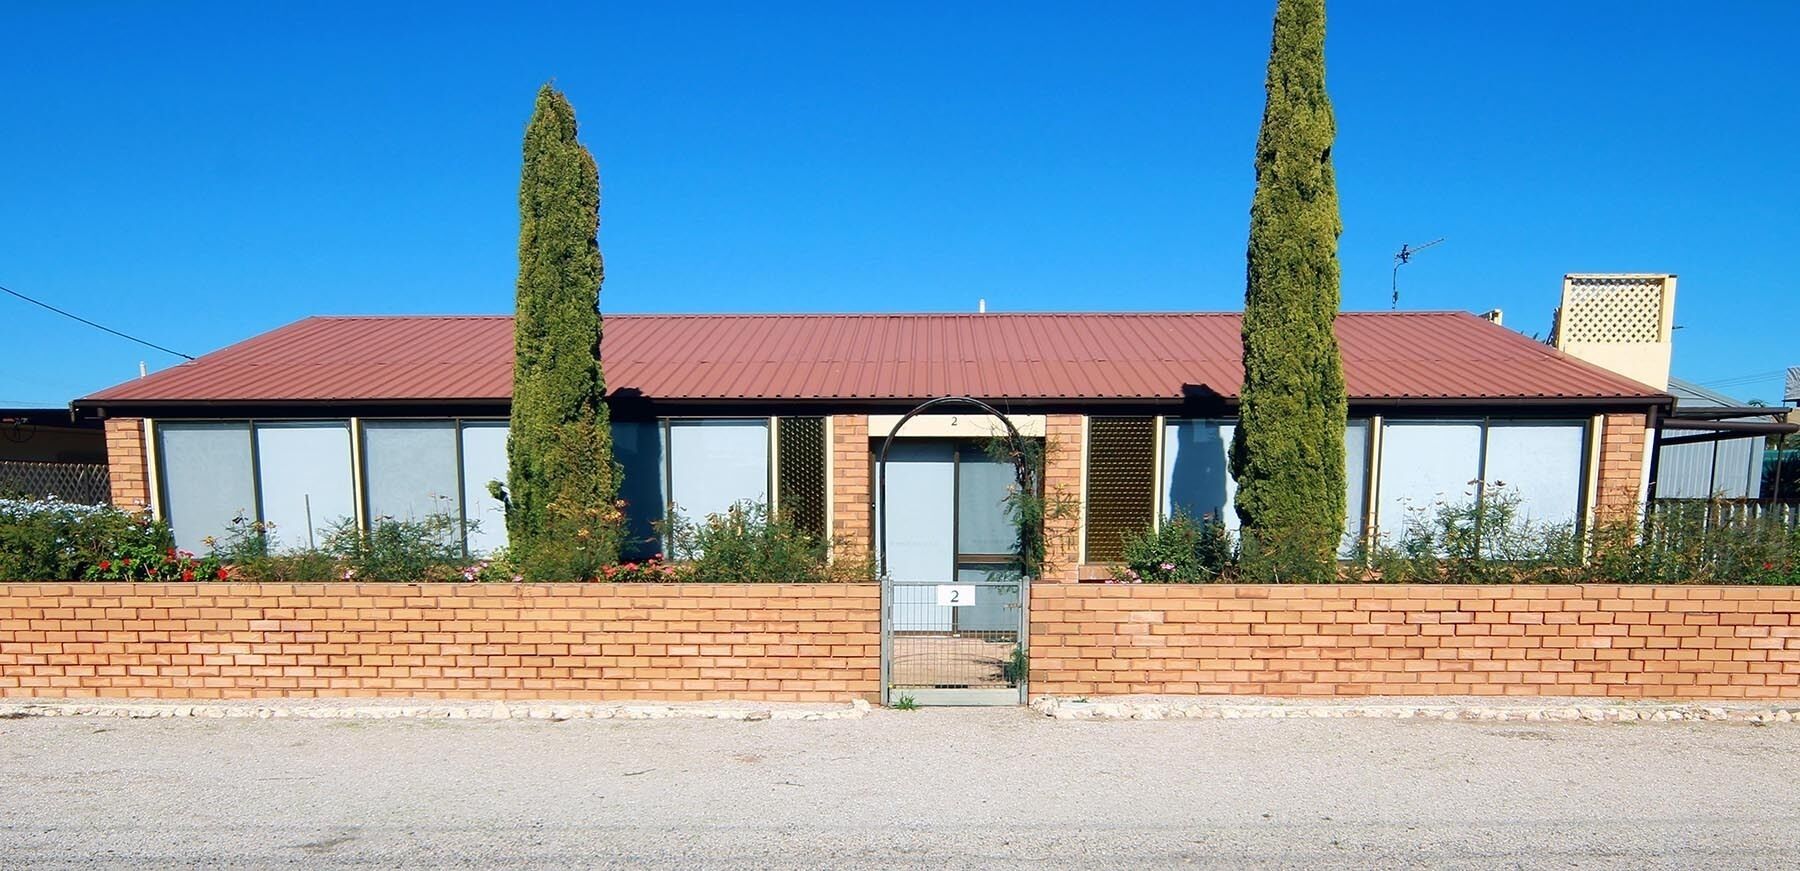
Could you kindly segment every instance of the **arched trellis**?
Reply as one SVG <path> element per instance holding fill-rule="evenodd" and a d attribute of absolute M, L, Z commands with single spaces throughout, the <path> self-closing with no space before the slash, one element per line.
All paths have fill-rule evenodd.
<path fill-rule="evenodd" d="M 879 577 L 885 580 L 888 576 L 886 480 L 886 466 L 889 450 L 904 426 L 910 419 L 932 408 L 949 404 L 960 404 L 973 406 L 998 419 L 1007 431 L 1011 457 L 1015 471 L 1015 481 L 1021 493 L 1030 494 L 1037 492 L 1036 469 L 1027 450 L 1024 438 L 1008 417 L 987 402 L 967 396 L 945 396 L 927 400 L 910 410 L 898 420 L 883 441 L 877 460 L 877 536 Z M 1030 553 L 1035 544 L 1031 537 L 1041 535 L 1041 531 L 1021 528 L 1019 545 L 1024 553 Z"/>

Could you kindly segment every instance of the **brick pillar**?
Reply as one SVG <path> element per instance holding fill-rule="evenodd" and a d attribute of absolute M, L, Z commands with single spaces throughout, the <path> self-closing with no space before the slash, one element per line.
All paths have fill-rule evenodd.
<path fill-rule="evenodd" d="M 1600 448 L 1598 479 L 1594 502 L 1596 519 L 1603 522 L 1634 519 L 1642 504 L 1642 482 L 1646 459 L 1647 417 L 1645 413 L 1613 413 L 1604 415 Z"/>
<path fill-rule="evenodd" d="M 1078 414 L 1051 414 L 1046 417 L 1046 452 L 1044 484 L 1047 507 L 1045 526 L 1046 561 L 1041 580 L 1073 583 L 1079 577 L 1083 455 L 1085 451 L 1084 418 Z"/>
<path fill-rule="evenodd" d="M 104 423 L 105 436 L 112 504 L 122 510 L 141 511 L 149 508 L 150 502 L 143 420 L 136 418 L 109 418 Z"/>
<path fill-rule="evenodd" d="M 830 484 L 833 503 L 833 515 L 831 519 L 831 535 L 834 557 L 841 559 L 863 559 L 871 554 L 872 495 L 867 414 L 832 416 L 832 480 Z"/>

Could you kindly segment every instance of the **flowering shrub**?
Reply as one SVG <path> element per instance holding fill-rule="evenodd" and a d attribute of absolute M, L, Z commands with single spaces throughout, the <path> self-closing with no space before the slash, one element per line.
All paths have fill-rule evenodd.
<path fill-rule="evenodd" d="M 196 557 L 192 552 L 170 547 L 159 553 L 142 545 L 118 550 L 112 557 L 103 559 L 89 567 L 84 574 L 84 580 L 143 582 L 176 582 L 221 581 L 230 579 L 229 569 L 215 556 Z"/>
<path fill-rule="evenodd" d="M 828 542 L 796 526 L 786 512 L 770 512 L 764 503 L 746 500 L 732 505 L 726 512 L 710 515 L 699 523 L 690 523 L 677 512 L 663 532 L 680 564 L 668 579 L 710 583 L 811 582 L 852 579 L 843 574 L 867 565 L 847 561 L 840 567 L 828 562 Z"/>
<path fill-rule="evenodd" d="M 91 572 L 112 573 L 125 580 L 124 569 L 143 571 L 145 560 L 158 566 L 173 542 L 166 525 L 143 514 L 128 513 L 112 507 L 69 503 L 54 498 L 38 499 L 0 499 L 0 580 L 77 580 L 89 578 Z"/>
<path fill-rule="evenodd" d="M 1143 530 L 1125 540 L 1122 565 L 1114 568 L 1112 583 L 1198 583 L 1218 579 L 1232 562 L 1234 554 L 1230 535 L 1222 524 L 1210 517 L 1197 521 L 1184 512 L 1178 512 L 1157 527 Z"/>
<path fill-rule="evenodd" d="M 657 553 L 649 559 L 605 566 L 601 570 L 601 580 L 623 583 L 658 583 L 684 580 L 681 567 L 663 561 L 663 554 Z"/>

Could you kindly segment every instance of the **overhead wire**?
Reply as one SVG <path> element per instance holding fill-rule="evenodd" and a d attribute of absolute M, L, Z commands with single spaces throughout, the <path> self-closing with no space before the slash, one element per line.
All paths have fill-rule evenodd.
<path fill-rule="evenodd" d="M 14 297 L 107 333 L 187 360 L 194 360 L 193 356 L 103 325 L 1 285 L 0 290 Z"/>

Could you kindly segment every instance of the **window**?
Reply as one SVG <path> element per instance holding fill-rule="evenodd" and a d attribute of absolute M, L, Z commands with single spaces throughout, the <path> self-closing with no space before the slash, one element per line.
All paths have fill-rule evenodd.
<path fill-rule="evenodd" d="M 1088 420 L 1088 448 L 1085 503 L 1086 559 L 1097 562 L 1115 562 L 1123 558 L 1124 539 L 1151 526 L 1154 519 L 1156 474 L 1155 461 L 1155 418 L 1093 417 Z"/>
<path fill-rule="evenodd" d="M 620 552 L 625 559 L 645 559 L 663 549 L 655 525 L 663 520 L 667 501 L 665 497 L 665 476 L 667 471 L 662 427 L 657 421 L 613 421 L 611 425 L 615 457 L 623 471 L 618 494 L 625 501 L 626 533 Z"/>
<path fill-rule="evenodd" d="M 172 423 L 156 425 L 164 517 L 171 523 L 177 546 L 199 553 L 209 549 L 203 541 L 209 537 L 223 539 L 235 517 L 257 518 L 251 427 L 246 423 Z"/>
<path fill-rule="evenodd" d="M 1482 491 L 1517 501 L 1519 519 L 1537 526 L 1578 522 L 1584 474 L 1586 431 L 1585 422 L 1490 419 L 1387 421 L 1384 425 L 1378 511 L 1379 534 L 1391 541 L 1413 520 L 1429 520 L 1444 505 L 1470 504 Z"/>
<path fill-rule="evenodd" d="M 1230 469 L 1230 452 L 1235 433 L 1235 420 L 1167 420 L 1163 432 L 1162 485 L 1161 513 L 1165 518 L 1179 511 L 1197 520 L 1214 518 L 1235 534 L 1241 525 L 1234 506 L 1237 486 Z M 1353 555 L 1363 534 L 1368 481 L 1368 420 L 1350 420 L 1345 431 L 1346 516 L 1345 533 L 1339 549 L 1340 556 Z"/>
<path fill-rule="evenodd" d="M 730 420 L 726 419 L 702 420 L 669 420 L 667 442 L 670 501 L 686 519 L 697 521 L 710 515 L 723 513 L 734 503 L 746 500 L 766 502 L 769 488 L 769 428 L 767 419 Z"/>
<path fill-rule="evenodd" d="M 371 521 L 383 517 L 406 521 L 418 521 L 434 514 L 457 516 L 460 509 L 460 471 L 457 450 L 457 427 L 453 420 L 435 421 L 366 421 L 363 425 L 364 459 L 368 516 Z"/>
<path fill-rule="evenodd" d="M 507 544 L 507 533 L 504 503 L 491 495 L 490 482 L 507 482 L 509 470 L 507 448 L 509 423 L 500 421 L 469 422 L 462 423 L 462 502 L 464 514 L 466 546 L 470 553 L 488 553 Z"/>
<path fill-rule="evenodd" d="M 257 423 L 254 428 L 262 521 L 273 526 L 270 541 L 278 549 L 321 547 L 330 528 L 348 518 L 354 523 L 355 507 L 349 426 L 346 421 L 323 422 Z"/>

